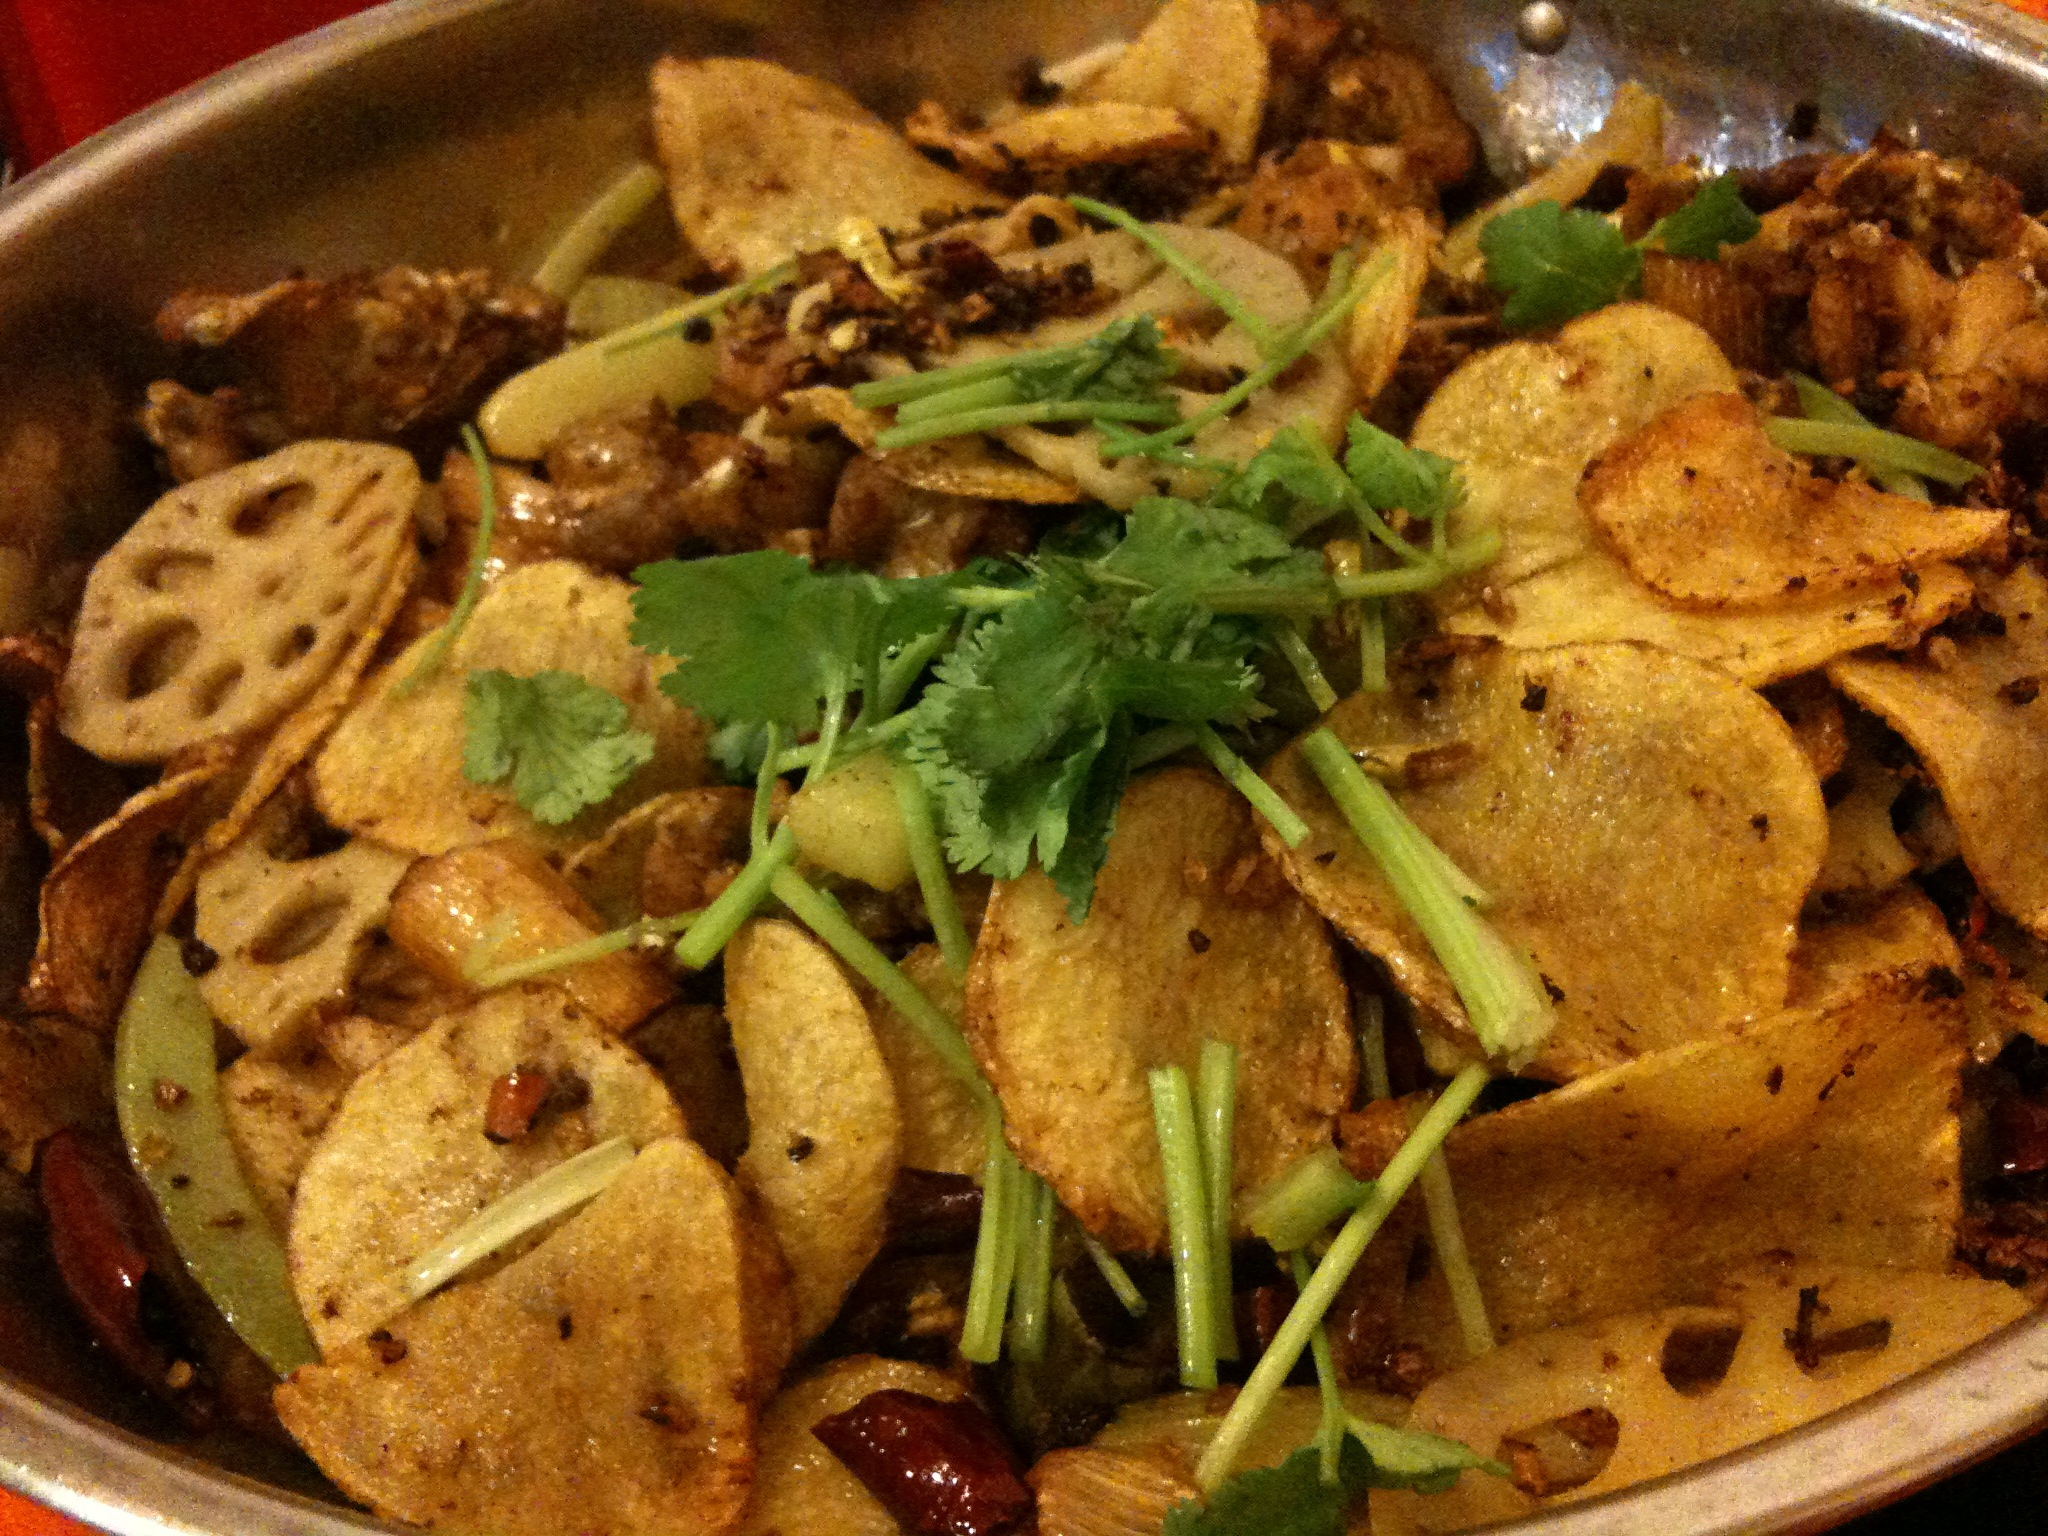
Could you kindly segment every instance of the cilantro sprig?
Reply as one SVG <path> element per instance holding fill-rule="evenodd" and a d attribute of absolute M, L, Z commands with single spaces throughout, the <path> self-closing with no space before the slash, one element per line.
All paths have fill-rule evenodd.
<path fill-rule="evenodd" d="M 1762 228 L 1757 217 L 1742 201 L 1737 177 L 1727 172 L 1704 185 L 1688 203 L 1658 221 L 1641 241 L 1628 242 L 1610 220 L 1596 213 L 1547 200 L 1511 210 L 1491 220 L 1478 236 L 1489 285 L 1508 295 L 1501 322 L 1511 330 L 1526 330 L 1555 324 L 1639 292 L 1646 249 L 1661 249 L 1675 255 L 1704 260 L 1717 259 L 1723 246 L 1746 244 Z"/>
<path fill-rule="evenodd" d="M 1418 1431 L 1396 1429 L 1347 1415 L 1334 1481 L 1322 1476 L 1322 1453 L 1314 1445 L 1297 1450 L 1276 1467 L 1247 1470 L 1216 1487 L 1205 1506 L 1188 1500 L 1167 1513 L 1161 1536 L 1342 1536 L 1352 1507 L 1369 1489 L 1413 1489 L 1423 1493 L 1445 1492 L 1469 1468 L 1505 1477 L 1509 1469 L 1456 1441 Z"/>
<path fill-rule="evenodd" d="M 655 754 L 654 737 L 631 728 L 625 702 L 574 673 L 546 670 L 524 678 L 495 668 L 469 672 L 464 705 L 466 734 L 462 770 L 469 781 L 486 786 L 508 782 L 515 800 L 538 821 L 552 826 L 567 822 L 588 807 L 602 803 Z"/>

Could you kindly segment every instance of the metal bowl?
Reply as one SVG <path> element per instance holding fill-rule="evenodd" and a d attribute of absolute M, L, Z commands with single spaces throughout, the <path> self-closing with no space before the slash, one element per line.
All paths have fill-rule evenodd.
<path fill-rule="evenodd" d="M 1026 58 L 1056 58 L 1133 28 L 1153 0 L 1060 5 L 1023 0 L 714 0 L 401 0 L 233 69 L 79 147 L 0 198 L 0 539 L 33 575 L 0 621 L 63 602 L 83 565 L 140 507 L 147 488 L 118 429 L 121 409 L 159 365 L 148 323 L 160 299 L 183 284 L 259 284 L 295 267 L 324 272 L 396 260 L 525 269 L 562 219 L 643 143 L 644 69 L 664 51 L 758 53 L 840 81 L 884 112 L 902 112 L 926 94 L 967 106 L 1000 93 Z M 2019 182 L 2034 207 L 2048 197 L 2048 30 L 1989 0 L 1574 0 L 1563 49 L 1539 58 L 1516 43 L 1517 5 L 1494 0 L 1387 6 L 1386 23 L 1434 62 L 1484 139 L 1494 173 L 1511 179 L 1599 121 L 1617 80 L 1642 79 L 1676 108 L 1681 148 L 1718 167 L 1863 141 L 1881 124 L 1943 151 L 1966 153 Z M 1566 1535 L 1816 1530 L 1960 1468 L 2048 1421 L 2048 1315 L 2034 1315 L 1948 1362 L 1796 1432 L 1693 1469 L 1514 1527 Z M 89 1391 L 0 1332 L 0 1481 L 114 1532 L 325 1536 L 387 1527 L 114 1427 L 75 1406 Z M 0 955 L 20 951 L 31 924 L 32 870 L 0 859 Z"/>

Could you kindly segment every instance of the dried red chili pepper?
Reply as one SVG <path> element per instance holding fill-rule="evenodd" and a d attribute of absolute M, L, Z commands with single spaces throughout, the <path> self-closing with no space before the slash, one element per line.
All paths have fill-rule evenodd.
<path fill-rule="evenodd" d="M 905 1528 L 925 1536 L 989 1536 L 1017 1525 L 1031 1511 L 1032 1495 L 1017 1473 L 1010 1447 L 986 1413 L 968 1402 L 946 1403 L 896 1388 L 870 1394 L 849 1410 L 818 1422 L 812 1433 L 831 1450 Z"/>

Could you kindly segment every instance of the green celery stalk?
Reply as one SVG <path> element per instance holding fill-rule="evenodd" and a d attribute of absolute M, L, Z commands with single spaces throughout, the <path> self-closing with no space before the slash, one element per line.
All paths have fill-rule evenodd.
<path fill-rule="evenodd" d="M 960 1346 L 963 1357 L 978 1364 L 993 1364 L 1000 1356 L 1004 1326 L 1015 1274 L 1024 1172 L 1005 1141 L 999 1116 L 991 1115 L 987 1125 L 987 1144 L 982 1177 L 982 1207 Z"/>
<path fill-rule="evenodd" d="M 462 587 L 447 620 L 428 643 L 413 667 L 392 689 L 392 698 L 404 698 L 419 688 L 439 670 L 478 603 L 494 536 L 497 509 L 495 477 L 486 447 L 474 427 L 465 424 L 460 435 L 478 476 L 480 507 L 479 521 Z"/>
<path fill-rule="evenodd" d="M 1339 1480 L 1340 1457 L 1349 1415 L 1342 1396 L 1326 1325 L 1319 1320 L 1310 1333 L 1310 1347 L 1315 1366 L 1322 1407 L 1316 1443 L 1320 1454 L 1320 1476 L 1324 1484 L 1334 1486 Z M 1299 1293 L 1306 1289 L 1312 1277 L 1313 1267 L 1306 1253 L 1298 1249 L 1287 1253 L 1289 1269 Z"/>
<path fill-rule="evenodd" d="M 1427 1161 L 1466 1113 L 1491 1076 L 1485 1066 L 1474 1063 L 1462 1069 L 1415 1128 L 1340 1231 L 1244 1385 L 1196 1468 L 1196 1482 L 1205 1492 L 1212 1492 L 1231 1472 L 1258 1423 L 1298 1361 L 1311 1336 L 1371 1240 Z"/>
<path fill-rule="evenodd" d="M 1180 1382 L 1193 1389 L 1212 1389 L 1217 1385 L 1216 1336 L 1211 1250 L 1207 1227 L 1207 1194 L 1191 1093 L 1185 1069 L 1170 1065 L 1148 1072 L 1155 1126 L 1164 1169 L 1170 1245 L 1172 1251 Z"/>
<path fill-rule="evenodd" d="M 1236 1360 L 1240 1351 L 1235 1327 L 1231 1240 L 1232 1191 L 1234 1186 L 1234 1129 L 1237 1047 L 1211 1038 L 1203 1042 L 1194 1091 L 1207 1203 L 1207 1220 L 1214 1298 L 1212 1309 L 1216 1355 L 1223 1360 Z"/>
<path fill-rule="evenodd" d="M 910 858 L 936 939 L 950 972 L 964 979 L 971 958 L 972 946 L 949 874 L 928 791 L 912 766 L 892 759 L 892 779 Z"/>
<path fill-rule="evenodd" d="M 866 410 L 901 404 L 985 380 L 1007 376 L 1020 364 L 1062 361 L 1082 355 L 1084 348 L 1077 345 L 1012 353 L 948 367 L 907 373 L 884 379 L 870 380 L 854 386 L 848 393 L 855 404 Z"/>
<path fill-rule="evenodd" d="M 236 1334 L 280 1377 L 319 1358 L 294 1297 L 283 1243 L 270 1227 L 237 1159 L 220 1102 L 214 1020 L 182 959 L 179 941 L 160 934 L 145 954 L 119 1018 L 115 1041 L 115 1103 L 130 1161 L 156 1201 L 181 1261 Z"/>
<path fill-rule="evenodd" d="M 1320 1236 L 1331 1223 L 1356 1209 L 1372 1186 L 1353 1177 L 1334 1147 L 1326 1146 L 1303 1157 L 1252 1193 L 1247 1205 L 1247 1226 L 1253 1234 L 1281 1253 L 1303 1249 Z"/>
<path fill-rule="evenodd" d="M 1553 1022 L 1550 1004 L 1531 967 L 1504 942 L 1446 877 L 1447 858 L 1422 851 L 1428 840 L 1415 830 L 1385 787 L 1366 774 L 1328 728 L 1318 728 L 1303 739 L 1303 754 L 1424 935 L 1457 990 L 1482 1047 L 1491 1055 L 1523 1060 L 1539 1046 Z"/>
<path fill-rule="evenodd" d="M 750 854 L 761 852 L 772 835 L 770 825 L 774 792 L 777 782 L 776 766 L 781 751 L 782 729 L 778 723 L 770 723 L 767 728 L 767 737 L 751 810 L 750 825 Z"/>
<path fill-rule="evenodd" d="M 1817 380 L 1796 371 L 1790 374 L 1803 414 L 1812 420 L 1870 427 L 1875 426 L 1854 405 Z M 1874 482 L 1887 491 L 1922 501 L 1931 499 L 1924 480 L 1909 471 L 1865 464 Z"/>
<path fill-rule="evenodd" d="M 1012 427 L 1066 421 L 1130 421 L 1146 423 L 1172 422 L 1178 418 L 1177 408 L 1169 403 L 1134 402 L 1109 399 L 1044 401 L 985 407 L 893 426 L 875 434 L 875 449 L 886 452 L 931 441 Z"/>
<path fill-rule="evenodd" d="M 785 821 L 766 845 L 752 853 L 738 876 L 702 912 L 674 948 L 678 963 L 698 971 L 708 966 L 765 899 L 774 880 L 792 863 L 798 850 L 794 832 Z"/>
<path fill-rule="evenodd" d="M 1019 1173 L 1022 1196 L 1010 1315 L 1010 1346 L 1015 1359 L 1035 1364 L 1044 1358 L 1048 1336 L 1051 1295 L 1053 1237 L 1058 1208 L 1049 1185 L 1026 1170 Z"/>
<path fill-rule="evenodd" d="M 1273 637 L 1276 646 L 1291 665 L 1318 711 L 1325 714 L 1337 704 L 1338 696 L 1328 681 L 1313 651 L 1294 623 L 1284 622 L 1274 626 Z"/>
<path fill-rule="evenodd" d="M 674 936 L 686 933 L 703 913 L 693 912 L 662 918 L 645 918 L 581 941 L 501 965 L 463 968 L 466 981 L 479 990 L 490 991 L 625 950 L 652 936 Z"/>
<path fill-rule="evenodd" d="M 1223 777 L 1230 782 L 1274 829 L 1289 848 L 1298 847 L 1309 835 L 1309 827 L 1280 795 L 1225 744 L 1210 725 L 1204 723 L 1193 726 L 1194 743 Z"/>
<path fill-rule="evenodd" d="M 1386 692 L 1390 684 L 1387 669 L 1387 644 L 1384 605 L 1378 599 L 1361 600 L 1358 607 L 1360 636 L 1361 690 L 1370 693 Z"/>
<path fill-rule="evenodd" d="M 659 168 L 645 162 L 636 162 L 581 211 L 546 254 L 532 276 L 532 285 L 563 300 L 570 298 L 588 272 L 617 236 L 661 196 L 666 186 Z"/>
<path fill-rule="evenodd" d="M 1012 377 L 1007 375 L 973 382 L 924 396 L 901 405 L 897 411 L 896 422 L 900 425 L 910 425 L 921 421 L 962 412 L 1018 403 L 1021 397 Z"/>
<path fill-rule="evenodd" d="M 1865 424 L 1773 416 L 1765 420 L 1766 432 L 1777 446 L 1792 454 L 1851 457 L 1873 468 L 1903 470 L 1952 487 L 1962 486 L 1985 473 L 1983 467 L 1930 443 Z"/>

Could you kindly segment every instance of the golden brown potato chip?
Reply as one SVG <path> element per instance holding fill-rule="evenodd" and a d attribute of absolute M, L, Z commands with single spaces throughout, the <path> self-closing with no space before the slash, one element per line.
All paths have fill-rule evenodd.
<path fill-rule="evenodd" d="M 536 957 L 597 937 L 601 919 L 543 856 L 520 840 L 507 838 L 464 847 L 413 864 L 392 894 L 387 925 L 391 940 L 429 976 L 451 991 L 473 992 L 469 967 L 479 960 L 485 969 Z M 674 997 L 674 984 L 662 965 L 645 952 L 626 949 L 548 971 L 542 979 L 562 990 L 582 1015 L 615 1034 L 631 1028 Z"/>
<path fill-rule="evenodd" d="M 1238 165 L 1250 162 L 1262 122 L 1269 81 L 1268 55 L 1255 0 L 1168 0 L 1129 47 L 1077 93 L 1083 102 L 1123 102 L 1173 109 L 1215 133 L 1223 158 Z"/>
<path fill-rule="evenodd" d="M 733 1049 L 731 1032 L 721 1010 L 713 1004 L 674 1004 L 657 1012 L 628 1036 L 628 1043 L 655 1069 L 675 1100 L 688 1125 L 692 1139 L 725 1168 L 733 1170 L 749 1141 L 749 1129 L 744 1091 Z"/>
<path fill-rule="evenodd" d="M 1367 411 L 1391 378 L 1407 343 L 1431 268 L 1431 257 L 1440 237 L 1419 209 L 1401 209 L 1389 219 L 1383 237 L 1367 260 L 1383 251 L 1391 252 L 1395 263 L 1373 292 L 1353 310 L 1346 327 L 1345 360 L 1351 377 L 1357 410 Z"/>
<path fill-rule="evenodd" d="M 1139 778 L 1126 790 L 1088 919 L 1076 927 L 1051 881 L 1038 871 L 997 885 L 985 917 L 967 988 L 968 1032 L 978 1057 L 1002 1101 L 1012 1146 L 1088 1229 L 1119 1252 L 1163 1252 L 1167 1236 L 1162 1170 L 1146 1073 L 1175 1063 L 1194 1075 L 1202 1042 L 1212 1038 L 1238 1047 L 1234 1190 L 1252 1190 L 1331 1138 L 1335 1115 L 1349 1103 L 1355 1070 L 1348 1001 L 1323 925 L 1265 860 L 1243 797 L 1207 770 L 1173 768 Z"/>
<path fill-rule="evenodd" d="M 130 798 L 111 819 L 77 841 L 52 869 L 42 884 L 37 948 L 22 997 L 31 1012 L 65 1014 L 91 1030 L 111 1030 L 150 931 L 150 916 L 180 854 L 183 835 L 208 791 L 233 771 L 236 756 L 231 744 L 215 741 L 194 752 L 183 765 L 173 764 L 160 781 Z"/>
<path fill-rule="evenodd" d="M 1899 572 L 1979 552 L 2004 540 L 2009 520 L 2004 511 L 1938 507 L 1855 482 L 1826 480 L 1772 442 L 1755 407 L 1742 394 L 1704 394 L 1682 401 L 1610 447 L 1590 464 L 1578 491 L 1581 509 L 1638 580 L 1682 605 L 1706 608 L 1773 604 L 1791 593 L 1840 593 L 1895 579 Z"/>
<path fill-rule="evenodd" d="M 1603 550 L 1589 550 L 1500 591 L 1498 616 L 1476 602 L 1443 615 L 1443 627 L 1455 634 L 1495 638 L 1519 650 L 1627 639 L 1718 665 L 1754 687 L 1820 668 L 1838 657 L 1871 646 L 1908 646 L 1935 624 L 1968 606 L 1972 590 L 1969 577 L 1952 565 L 1934 565 L 1918 575 L 1917 586 L 1903 580 L 1853 594 L 1808 596 L 1770 608 L 1718 613 L 1688 612 L 1637 583 L 1618 559 Z"/>
<path fill-rule="evenodd" d="M 422 637 L 373 678 L 312 763 L 318 809 L 335 825 L 398 848 L 429 854 L 509 835 L 553 849 L 592 837 L 610 818 L 663 791 L 702 783 L 710 778 L 702 723 L 659 693 L 657 664 L 630 642 L 630 587 L 622 580 L 592 573 L 570 561 L 546 561 L 510 571 L 488 589 L 437 672 L 407 695 L 395 694 L 435 637 Z M 516 804 L 507 788 L 472 784 L 462 773 L 467 675 L 471 670 L 496 668 L 524 677 L 548 669 L 569 671 L 624 700 L 632 727 L 655 736 L 655 756 L 606 801 L 562 826 L 541 825 Z"/>
<path fill-rule="evenodd" d="M 1471 1121 L 1454 1131 L 1445 1145 L 1467 1242 L 1498 1338 L 1518 1339 L 1542 1329 L 1670 1303 L 1706 1300 L 1715 1276 L 1779 1248 L 1805 1260 L 1907 1270 L 1942 1270 L 1951 1257 L 1960 1210 L 1956 1098 L 1961 1057 L 1961 1004 L 1909 979 L 1889 977 L 1826 1011 L 1791 1011 L 1743 1033 L 1677 1046 Z M 1411 1290 L 1404 1332 L 1442 1362 L 1465 1354 L 1440 1275 Z"/>
<path fill-rule="evenodd" d="M 1901 841 L 1892 821 L 1892 809 L 1907 781 L 1903 774 L 1884 765 L 1874 748 L 1874 722 L 1860 712 L 1850 734 L 1848 755 L 1828 784 L 1828 849 L 1814 886 L 1818 895 L 1875 894 L 1895 886 L 1913 872 L 1916 861 Z"/>
<path fill-rule="evenodd" d="M 1383 695 L 1357 695 L 1328 716 L 1328 726 L 1352 749 L 1393 764 L 1420 749 L 1435 768 L 1394 789 L 1403 810 L 1494 899 L 1487 916 L 1511 944 L 1531 953 L 1556 1002 L 1556 1027 L 1529 1071 L 1565 1080 L 1773 1013 L 1783 1002 L 1796 920 L 1826 845 L 1825 809 L 1809 763 L 1780 717 L 1757 695 L 1713 667 L 1642 648 L 1615 644 L 1526 653 L 1494 648 Z M 1289 877 L 1340 930 L 1387 964 L 1397 985 L 1451 1031 L 1469 1030 L 1448 975 L 1300 754 L 1292 747 L 1271 765 L 1267 777 L 1313 828 L 1309 840 L 1281 856 Z"/>
<path fill-rule="evenodd" d="M 1519 1339 L 1429 1384 L 1417 1398 L 1407 1427 L 1460 1440 L 1484 1454 L 1512 1457 L 1502 1440 L 1533 1444 L 1529 1431 L 1591 1408 L 1612 1414 L 1618 1431 L 1609 1460 L 1584 1482 L 1539 1498 L 1501 1478 L 1469 1470 L 1448 1493 L 1374 1492 L 1370 1511 L 1375 1533 L 1453 1532 L 1597 1496 L 1730 1451 L 1796 1427 L 1944 1358 L 2027 1312 L 2027 1300 L 2009 1286 L 1972 1277 L 1780 1263 L 1739 1271 L 1714 1287 L 1714 1305 L 1629 1314 Z M 1819 1337 L 1880 1320 L 1888 1325 L 1885 1342 L 1821 1357 L 1809 1370 L 1786 1342 L 1796 1331 L 1801 1289 L 1813 1287 L 1826 1314 L 1812 1329 Z M 1684 1374 L 1677 1364 L 1717 1349 L 1721 1371 Z"/>
<path fill-rule="evenodd" d="M 31 824 L 54 860 L 90 830 L 113 816 L 128 792 L 120 772 L 70 741 L 61 731 L 56 690 L 68 663 L 68 649 L 58 638 L 42 633 L 23 633 L 0 638 L 0 684 L 19 697 L 26 707 L 28 813 Z"/>
<path fill-rule="evenodd" d="M 202 738 L 245 735 L 275 722 L 319 685 L 354 645 L 384 595 L 388 574 L 410 546 L 421 480 L 410 454 L 368 443 L 308 441 L 179 487 L 154 504 L 91 570 L 59 699 L 64 727 L 72 739 L 102 758 L 120 762 L 160 762 Z"/>
<path fill-rule="evenodd" d="M 413 859 L 360 837 L 325 855 L 289 860 L 272 853 L 275 817 L 256 821 L 237 844 L 199 875 L 192 932 L 218 957 L 197 982 L 213 1015 L 259 1056 L 280 1060 L 297 1052 L 320 1017 L 339 1011 L 374 932 L 384 924 L 393 891 Z"/>
<path fill-rule="evenodd" d="M 394 564 L 377 607 L 368 614 L 357 641 L 312 695 L 277 727 L 264 744 L 232 806 L 189 851 L 158 906 L 154 926 L 158 932 L 167 928 L 195 886 L 200 865 L 231 847 L 269 799 L 325 739 L 347 707 L 412 586 L 419 569 L 417 549 L 409 543 Z"/>
<path fill-rule="evenodd" d="M 927 102 L 904 124 L 907 137 L 921 148 L 951 154 L 960 166 L 986 179 L 1013 177 L 1020 171 L 1039 173 L 1077 167 L 1130 164 L 1202 151 L 1209 143 L 1208 133 L 1171 107 L 1105 101 L 1018 112 L 981 129 L 960 128 L 938 103 Z"/>
<path fill-rule="evenodd" d="M 220 1074 L 219 1093 L 225 1124 L 238 1161 L 274 1232 L 288 1231 L 291 1202 L 300 1175 L 322 1131 L 356 1075 L 315 1050 L 291 1061 L 266 1060 L 251 1054 L 242 1055 Z"/>
<path fill-rule="evenodd" d="M 791 409 L 806 410 L 835 426 L 897 480 L 915 489 L 1038 505 L 1070 504 L 1085 499 L 1079 489 L 981 436 L 958 437 L 879 453 L 873 449 L 874 436 L 890 424 L 883 414 L 854 405 L 846 390 L 822 384 L 784 396 Z"/>
<path fill-rule="evenodd" d="M 1736 390 L 1738 377 L 1705 331 L 1649 304 L 1617 304 L 1573 320 L 1551 341 L 1514 341 L 1482 352 L 1460 367 L 1434 394 L 1413 428 L 1412 445 L 1455 461 L 1465 484 L 1466 499 L 1450 518 L 1451 533 L 1460 538 L 1495 529 L 1504 541 L 1501 555 L 1482 573 L 1485 582 L 1506 589 L 1598 545 L 1578 503 L 1578 487 L 1584 469 L 1599 454 L 1690 396 Z"/>
<path fill-rule="evenodd" d="M 354 1081 L 301 1174 L 292 1212 L 289 1247 L 294 1286 L 317 1343 L 328 1357 L 396 1316 L 407 1304 L 400 1276 L 411 1261 L 489 1203 L 582 1150 L 619 1135 L 641 1145 L 686 1131 L 676 1107 L 658 1077 L 637 1055 L 575 1014 L 557 990 L 537 986 L 499 993 L 421 1033 Z M 551 1093 L 525 1135 L 494 1142 L 483 1130 L 494 1083 L 516 1070 L 542 1073 Z"/>
<path fill-rule="evenodd" d="M 486 1279 L 462 1283 L 391 1322 L 387 1336 L 351 1342 L 322 1364 L 302 1367 L 276 1393 L 278 1416 L 341 1490 L 389 1519 L 506 1536 L 659 1536 L 728 1530 L 742 1517 L 754 1462 L 758 1411 L 788 1355 L 786 1312 L 772 1247 L 725 1173 L 685 1139 L 654 1142 L 598 1197 L 541 1245 Z"/>
<path fill-rule="evenodd" d="M 757 1193 L 790 1266 L 800 1343 L 815 1337 L 836 1315 L 847 1290 L 882 1247 L 888 1191 L 899 1163 L 900 1123 L 893 1085 L 860 996 L 824 945 L 793 923 L 762 919 L 742 928 L 725 950 L 726 1013 L 745 1091 L 751 1138 L 737 1170 L 742 1181 Z"/>
<path fill-rule="evenodd" d="M 961 1079 L 926 1042 L 924 1036 L 886 1001 L 869 993 L 869 1013 L 876 1040 L 893 1080 L 901 1125 L 900 1163 L 906 1168 L 979 1175 L 987 1148 L 983 1113 Z M 965 1009 L 963 982 L 952 973 L 935 943 L 916 947 L 898 964 L 907 977 L 948 1016 L 959 1021 Z"/>
<path fill-rule="evenodd" d="M 831 249 L 842 224 L 849 218 L 900 231 L 919 231 L 927 214 L 942 216 L 998 205 L 1004 200 L 926 159 L 904 138 L 839 88 L 758 59 L 666 59 L 653 71 L 654 129 L 677 223 L 698 253 L 744 277 L 756 275 L 799 253 Z"/>
<path fill-rule="evenodd" d="M 109 1090 L 110 1064 L 100 1042 L 92 1034 L 62 1018 L 48 1017 L 19 1022 L 0 1018 L 0 1147 L 13 1171 L 27 1177 L 41 1141 L 68 1125 L 112 1125 L 113 1113 Z"/>
<path fill-rule="evenodd" d="M 1822 1010 L 1855 999 L 1883 977 L 1921 980 L 1940 970 L 1961 974 L 1960 952 L 1938 908 L 1914 884 L 1906 883 L 1885 894 L 1875 906 L 1854 915 L 1802 927 L 1793 958 L 1788 1007 Z"/>
<path fill-rule="evenodd" d="M 1924 662 L 1862 657 L 1845 658 L 1829 668 L 1829 676 L 1846 695 L 1883 718 L 1911 744 L 1929 771 L 1956 826 L 1965 860 L 1987 898 L 2034 934 L 2048 937 L 2048 701 L 2039 697 L 2048 681 L 2048 579 L 2028 564 L 2003 577 L 1984 580 L 1977 599 L 1990 618 L 1937 659 Z"/>
<path fill-rule="evenodd" d="M 902 1528 L 861 1481 L 811 1433 L 813 1426 L 824 1419 L 851 1409 L 873 1392 L 899 1389 L 944 1402 L 960 1401 L 967 1393 L 957 1380 L 929 1366 L 868 1355 L 855 1355 L 832 1361 L 816 1373 L 781 1390 L 761 1418 L 753 1489 L 737 1536 L 899 1536 Z"/>

